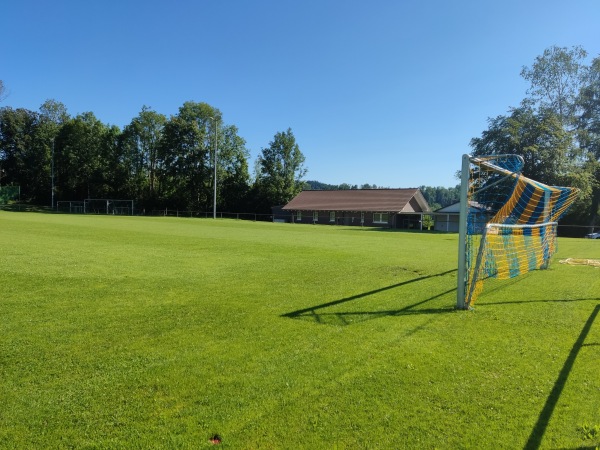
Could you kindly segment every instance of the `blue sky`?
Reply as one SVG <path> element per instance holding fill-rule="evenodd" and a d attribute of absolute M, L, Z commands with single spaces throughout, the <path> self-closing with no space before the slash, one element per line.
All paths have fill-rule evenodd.
<path fill-rule="evenodd" d="M 454 1 L 444 0 L 256 0 L 175 0 L 31 1 L 6 1 L 2 8 L 0 76 L 10 94 L 1 105 L 36 110 L 49 97 L 64 103 L 72 116 L 90 110 L 103 122 L 124 127 L 146 105 L 170 117 L 186 101 L 206 102 L 222 111 L 224 123 L 236 125 L 250 152 L 252 163 L 277 132 L 291 128 L 306 159 L 307 178 L 328 183 L 375 184 L 386 187 L 455 186 L 462 153 L 469 152 L 469 141 L 487 128 L 487 118 L 504 114 L 524 98 L 528 86 L 520 76 L 521 67 L 528 66 L 548 47 L 582 45 L 592 58 L 600 54 L 600 1 L 592 0 L 557 1 L 553 0 Z"/>

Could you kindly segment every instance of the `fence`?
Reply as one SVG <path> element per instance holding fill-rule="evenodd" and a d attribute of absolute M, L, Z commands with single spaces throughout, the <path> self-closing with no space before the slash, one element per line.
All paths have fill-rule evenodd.
<path fill-rule="evenodd" d="M 600 232 L 600 225 L 593 226 L 573 225 L 564 225 L 558 224 L 558 237 L 572 237 L 579 238 L 583 237 L 588 234 L 596 232 Z"/>
<path fill-rule="evenodd" d="M 161 209 L 159 210 L 153 210 L 145 215 L 170 217 L 195 218 L 214 218 L 214 211 L 207 212 L 182 210 L 165 209 Z M 250 220 L 255 221 L 273 221 L 273 214 L 243 213 L 217 212 L 216 217 L 220 219 Z"/>
<path fill-rule="evenodd" d="M 84 201 L 58 201 L 56 206 L 56 210 L 60 212 L 71 213 L 71 214 L 84 213 Z"/>

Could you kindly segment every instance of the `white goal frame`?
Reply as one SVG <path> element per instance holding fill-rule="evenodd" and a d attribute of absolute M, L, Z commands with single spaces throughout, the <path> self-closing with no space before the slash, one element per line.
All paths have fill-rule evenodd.
<path fill-rule="evenodd" d="M 134 215 L 134 200 L 116 199 L 85 199 L 83 203 L 83 212 L 87 214 L 91 214 Z"/>

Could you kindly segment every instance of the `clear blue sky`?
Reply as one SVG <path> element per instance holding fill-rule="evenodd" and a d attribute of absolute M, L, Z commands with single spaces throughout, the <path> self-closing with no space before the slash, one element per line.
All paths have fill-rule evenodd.
<path fill-rule="evenodd" d="M 469 141 L 487 128 L 487 119 L 505 113 L 523 99 L 528 85 L 519 77 L 522 66 L 529 66 L 547 47 L 581 45 L 593 57 L 600 55 L 600 0 L 511 0 L 371 0 L 186 0 L 162 1 L 150 0 L 5 1 L 1 9 L 0 75 L 10 94 L 1 105 L 36 110 L 49 97 L 64 103 L 72 116 L 90 110 L 103 122 L 124 127 L 146 105 L 170 117 L 186 101 L 206 102 L 222 111 L 224 123 L 236 125 L 251 154 L 251 167 L 261 149 L 268 146 L 276 132 L 291 128 L 306 159 L 307 178 L 329 183 L 374 184 L 387 187 L 454 186 L 462 154 L 470 151 Z"/>

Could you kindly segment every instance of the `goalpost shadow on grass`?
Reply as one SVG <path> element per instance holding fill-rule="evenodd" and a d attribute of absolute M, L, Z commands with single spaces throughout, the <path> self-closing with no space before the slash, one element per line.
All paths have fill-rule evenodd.
<path fill-rule="evenodd" d="M 600 304 L 597 304 L 584 325 L 565 362 L 550 393 L 524 448 L 526 450 L 537 450 L 540 446 L 547 427 L 556 406 L 581 348 L 587 345 L 595 345 L 593 344 L 584 344 L 590 330 L 600 311 Z"/>
<path fill-rule="evenodd" d="M 477 304 L 477 306 L 482 307 L 488 306 L 507 305 L 525 304 L 534 303 L 559 303 L 582 302 L 593 302 L 600 301 L 600 298 L 581 298 L 577 299 L 570 299 L 566 300 L 558 299 L 534 300 L 523 300 L 492 302 L 482 302 Z"/>
<path fill-rule="evenodd" d="M 419 306 L 442 296 L 456 291 L 455 287 L 451 289 L 415 303 L 396 310 L 368 311 L 337 312 L 325 313 L 317 313 L 318 310 L 338 305 L 370 296 L 392 289 L 398 288 L 412 283 L 446 275 L 457 272 L 457 268 L 437 274 L 424 276 L 352 296 L 302 309 L 280 315 L 283 317 L 296 319 L 311 318 L 319 323 L 327 323 L 323 319 L 327 317 L 334 317 L 345 326 L 354 322 L 345 318 L 352 316 L 358 316 L 367 317 L 367 320 L 385 316 L 393 316 L 411 314 L 428 314 L 449 312 L 454 310 L 453 305 L 449 305 L 449 308 L 413 309 Z"/>

